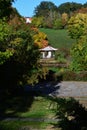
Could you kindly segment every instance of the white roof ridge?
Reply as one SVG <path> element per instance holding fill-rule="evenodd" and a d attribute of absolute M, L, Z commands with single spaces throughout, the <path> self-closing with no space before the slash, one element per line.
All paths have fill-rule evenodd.
<path fill-rule="evenodd" d="M 59 49 L 55 48 L 51 47 L 53 46 L 48 45 L 48 46 L 41 49 L 39 50 L 44 51 L 53 51 L 51 50 L 55 51 Z"/>

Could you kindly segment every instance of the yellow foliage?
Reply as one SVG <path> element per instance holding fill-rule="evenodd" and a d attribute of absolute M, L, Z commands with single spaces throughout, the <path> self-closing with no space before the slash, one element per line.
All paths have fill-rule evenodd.
<path fill-rule="evenodd" d="M 42 32 L 39 32 L 33 36 L 34 41 L 35 45 L 36 45 L 40 48 L 42 48 L 48 45 L 47 35 L 46 34 Z"/>

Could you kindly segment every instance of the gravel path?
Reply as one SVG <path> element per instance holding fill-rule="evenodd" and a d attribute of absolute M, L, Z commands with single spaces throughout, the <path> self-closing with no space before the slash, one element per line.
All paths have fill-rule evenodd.
<path fill-rule="evenodd" d="M 52 93 L 55 93 L 57 97 L 63 96 L 64 97 L 68 96 L 69 97 L 87 97 L 87 82 L 82 82 L 72 81 L 68 82 L 70 81 L 64 81 L 58 84 L 60 86 L 59 89 L 58 89 L 54 92 Z"/>

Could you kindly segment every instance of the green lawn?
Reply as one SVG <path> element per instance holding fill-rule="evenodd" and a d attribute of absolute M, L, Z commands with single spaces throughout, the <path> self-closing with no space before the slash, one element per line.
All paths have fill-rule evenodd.
<path fill-rule="evenodd" d="M 48 99 L 43 97 L 39 97 L 33 98 L 32 102 L 31 100 L 30 102 L 31 98 L 29 95 L 25 96 L 27 95 L 22 95 L 22 97 L 20 96 L 9 98 L 5 100 L 5 103 L 4 100 L 2 104 L 1 105 L 0 115 L 4 116 L 5 117 L 0 120 L 0 130 L 18 130 L 23 127 L 26 127 L 26 130 L 28 126 L 30 128 L 41 129 L 39 130 L 44 129 L 48 126 L 50 122 L 43 121 L 44 119 L 48 119 L 53 116 L 55 115 L 55 113 L 53 109 L 50 109 L 50 102 L 52 102 Z M 39 120 L 41 119 L 42 121 Z M 3 109 L 5 110 L 2 110 Z"/>
<path fill-rule="evenodd" d="M 76 40 L 71 39 L 68 35 L 68 34 L 67 30 L 60 30 L 48 29 L 40 28 L 40 32 L 41 31 L 47 34 L 48 40 L 50 45 L 54 46 L 52 47 L 61 48 L 70 48 L 75 41 Z"/>
<path fill-rule="evenodd" d="M 51 125 L 55 126 L 59 124 L 57 123 L 59 122 L 54 122 L 52 119 L 54 118 L 58 111 L 57 107 L 57 103 L 60 103 L 61 106 L 61 104 L 60 99 L 56 100 L 58 101 L 56 102 L 50 98 L 38 96 L 39 97 L 34 97 L 32 101 L 31 102 L 31 98 L 28 93 L 27 97 L 26 95 L 27 94 L 23 95 L 6 99 L 5 98 L 5 102 L 4 101 L 5 94 L 3 97 L 3 103 L 1 103 L 1 107 L 0 108 L 2 108 L 0 112 L 1 115 L 3 111 L 4 116 L 7 116 L 0 120 L 0 130 L 21 130 L 34 129 L 43 130 L 47 130 L 47 127 L 50 127 Z M 81 103 L 83 103 L 83 98 L 81 98 Z M 57 130 L 61 130 L 58 127 L 58 125 L 57 127 Z M 6 103 L 7 103 L 6 106 L 3 104 Z M 86 97 L 85 100 L 86 102 Z M 66 99 L 61 99 L 64 100 Z M 9 115 L 9 119 L 8 117 Z M 3 109 L 5 110 L 2 110 Z M 46 120 L 47 119 L 49 120 Z"/>

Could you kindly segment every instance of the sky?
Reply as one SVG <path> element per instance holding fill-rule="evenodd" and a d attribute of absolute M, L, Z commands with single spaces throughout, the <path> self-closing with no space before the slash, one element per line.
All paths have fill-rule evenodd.
<path fill-rule="evenodd" d="M 32 17 L 34 15 L 34 11 L 37 6 L 43 1 L 48 1 L 46 0 L 15 0 L 15 2 L 11 5 L 16 8 L 20 14 L 21 15 L 24 17 Z M 71 2 L 82 3 L 83 4 L 87 2 L 86 0 L 47 0 L 53 3 L 57 6 L 61 5 L 63 3 L 67 2 Z"/>

